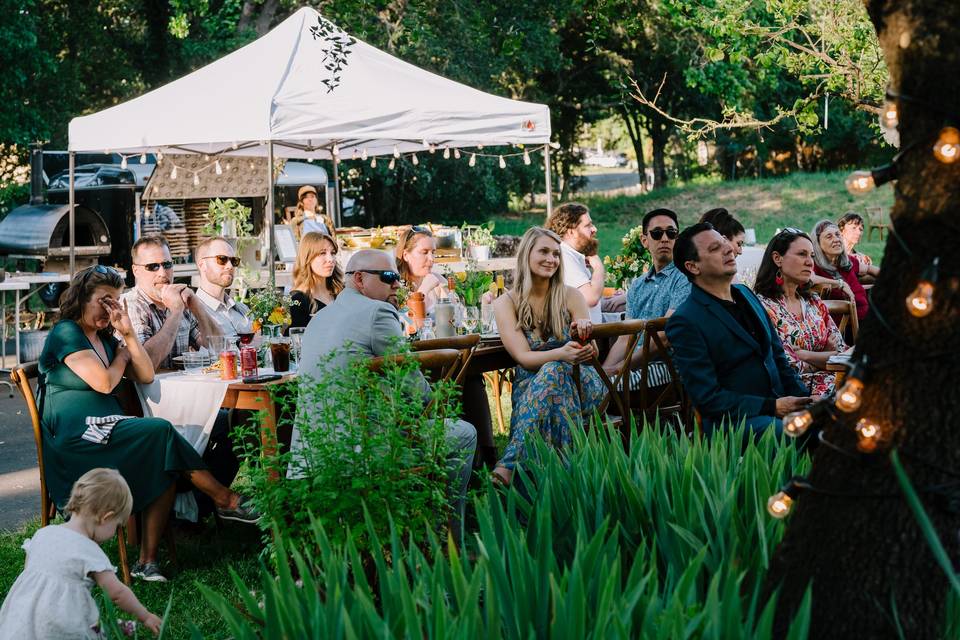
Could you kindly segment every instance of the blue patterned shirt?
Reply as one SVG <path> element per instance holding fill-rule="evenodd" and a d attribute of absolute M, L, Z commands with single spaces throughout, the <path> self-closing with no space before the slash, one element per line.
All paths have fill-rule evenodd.
<path fill-rule="evenodd" d="M 653 266 L 643 275 L 635 279 L 627 292 L 627 317 L 631 319 L 651 320 L 665 316 L 670 309 L 676 310 L 689 296 L 691 289 L 691 283 L 672 262 L 658 273 Z"/>

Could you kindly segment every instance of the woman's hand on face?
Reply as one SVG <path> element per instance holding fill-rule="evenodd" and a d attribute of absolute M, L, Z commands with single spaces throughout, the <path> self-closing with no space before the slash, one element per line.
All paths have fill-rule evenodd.
<path fill-rule="evenodd" d="M 571 337 L 582 344 L 588 341 L 592 333 L 592 322 L 588 319 L 578 319 L 580 320 L 575 320 L 571 323 L 570 332 Z"/>
<path fill-rule="evenodd" d="M 592 345 L 581 345 L 574 341 L 570 341 L 560 348 L 560 360 L 572 364 L 582 364 L 591 360 L 593 353 L 593 349 Z"/>
<path fill-rule="evenodd" d="M 112 298 L 103 298 L 101 302 L 108 312 L 111 325 L 120 335 L 127 337 L 134 334 L 134 329 L 128 313 L 126 301 L 121 302 Z"/>

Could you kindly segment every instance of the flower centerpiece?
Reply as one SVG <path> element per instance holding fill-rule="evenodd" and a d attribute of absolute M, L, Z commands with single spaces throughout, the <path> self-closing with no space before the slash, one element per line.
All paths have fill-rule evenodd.
<path fill-rule="evenodd" d="M 266 288 L 249 295 L 244 301 L 250 309 L 249 317 L 253 324 L 253 331 L 257 333 L 263 326 L 272 325 L 282 326 L 291 324 L 290 308 L 294 303 L 290 296 L 285 295 L 274 289 Z"/>
<path fill-rule="evenodd" d="M 455 273 L 455 292 L 466 307 L 479 307 L 482 295 L 488 291 L 493 280 L 493 275 L 489 272 L 479 270 L 475 261 L 467 260 L 467 271 Z"/>
<path fill-rule="evenodd" d="M 608 285 L 619 288 L 626 289 L 632 279 L 639 276 L 645 272 L 650 262 L 650 256 L 648 250 L 641 244 L 642 226 L 637 226 L 628 231 L 622 238 L 622 248 L 620 253 L 612 258 L 606 255 L 603 260 L 606 271 L 606 280 Z"/>

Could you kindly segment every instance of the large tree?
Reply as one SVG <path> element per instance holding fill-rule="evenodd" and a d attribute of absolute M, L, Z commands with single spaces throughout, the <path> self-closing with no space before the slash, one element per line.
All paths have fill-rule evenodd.
<path fill-rule="evenodd" d="M 896 200 L 891 217 L 899 237 L 888 239 L 879 280 L 873 290 L 871 316 L 863 323 L 855 354 L 869 356 L 870 367 L 860 409 L 825 425 L 823 437 L 836 448 L 822 445 L 815 451 L 809 482 L 816 490 L 801 493 L 769 575 L 771 589 L 783 585 L 778 609 L 781 633 L 811 581 L 814 594 L 811 638 L 934 638 L 942 636 L 948 583 L 901 491 L 891 465 L 890 452 L 896 448 L 955 567 L 959 559 L 956 485 L 939 495 L 932 489 L 956 482 L 960 452 L 960 324 L 960 294 L 958 290 L 960 227 L 960 164 L 939 162 L 931 151 L 942 127 L 960 116 L 960 3 L 937 0 L 869 0 L 865 4 L 878 36 L 890 74 L 890 87 L 897 95 L 902 155 L 897 164 Z M 940 258 L 940 276 L 935 289 L 932 312 L 922 319 L 909 314 L 904 302 L 935 256 Z M 854 424 L 865 417 L 879 425 L 882 443 L 872 455 L 858 454 Z"/>

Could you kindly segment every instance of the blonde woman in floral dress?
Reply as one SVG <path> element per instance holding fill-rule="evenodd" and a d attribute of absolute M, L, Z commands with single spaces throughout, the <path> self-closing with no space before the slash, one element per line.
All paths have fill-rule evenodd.
<path fill-rule="evenodd" d="M 759 268 L 754 289 L 777 330 L 787 357 L 813 395 L 829 394 L 834 390 L 835 374 L 825 370 L 828 358 L 846 349 L 843 337 L 820 298 L 808 289 L 814 271 L 813 244 L 807 234 L 797 229 L 787 228 L 773 238 L 767 247 Z"/>

